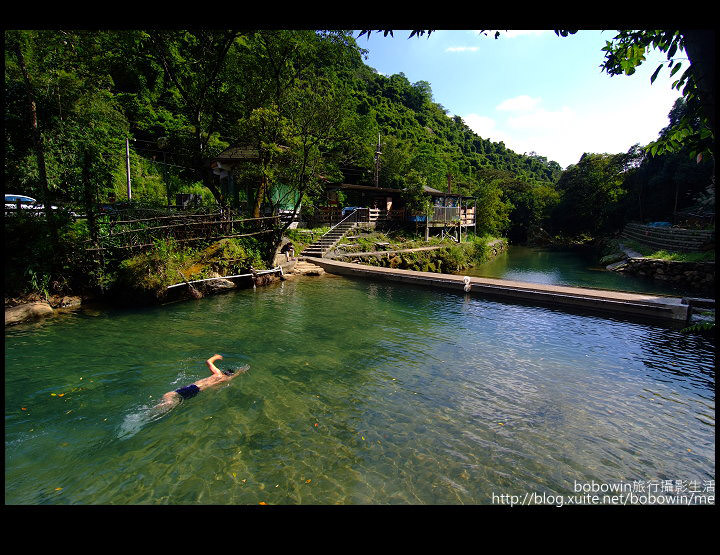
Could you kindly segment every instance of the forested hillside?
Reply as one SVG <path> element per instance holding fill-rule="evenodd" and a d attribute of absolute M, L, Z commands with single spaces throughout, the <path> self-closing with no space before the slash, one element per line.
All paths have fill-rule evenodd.
<path fill-rule="evenodd" d="M 120 200 L 125 194 L 124 140 L 130 138 L 134 201 L 172 203 L 175 192 L 197 192 L 222 203 L 228 202 L 205 163 L 226 147 L 241 143 L 267 147 L 267 158 L 237 176 L 244 186 L 241 200 L 252 206 L 256 202 L 262 177 L 291 184 L 312 204 L 322 193 L 322 182 L 372 183 L 377 137 L 382 145 L 380 184 L 401 189 L 410 170 L 417 170 L 431 187 L 445 189 L 449 175 L 456 190 L 489 198 L 494 196 L 481 185 L 512 180 L 503 197 L 507 202 L 522 181 L 524 187 L 553 184 L 562 172 L 558 164 L 535 155 L 525 156 L 476 135 L 457 117 L 449 117 L 442 106 L 433 101 L 431 83 L 410 83 L 402 74 L 385 77 L 366 65 L 352 32 L 274 31 L 41 31 L 9 32 L 6 53 L 6 176 L 11 189 L 41 196 L 43 184 L 37 161 L 37 145 L 32 141 L 27 103 L 28 82 L 35 96 L 37 122 L 42 134 L 48 193 L 56 201 L 78 202 L 105 201 L 112 193 Z M 84 163 L 93 190 L 80 190 Z M 503 221 L 508 209 L 497 205 L 497 217 Z M 269 146 L 290 146 L 290 153 L 280 153 Z M 19 62 L 17 47 L 25 58 Z"/>
<path fill-rule="evenodd" d="M 4 164 L 6 193 L 22 194 L 87 215 L 91 226 L 99 203 L 126 200 L 126 140 L 129 145 L 133 203 L 160 206 L 174 205 L 176 193 L 200 193 L 205 203 L 240 209 L 248 215 L 272 212 L 277 198 L 272 192 L 279 183 L 308 209 L 325 201 L 324 186 L 333 183 L 373 184 L 378 138 L 381 146 L 379 186 L 416 189 L 423 184 L 445 190 L 449 180 L 453 189 L 478 199 L 478 231 L 523 242 L 532 228 L 541 225 L 558 234 L 591 236 L 616 231 L 627 218 L 660 218 L 690 204 L 708 187 L 713 162 L 709 156 L 698 165 L 683 152 L 651 158 L 637 145 L 627 153 L 588 154 L 564 172 L 557 163 L 532 153 L 522 155 L 477 135 L 457 116 L 451 117 L 433 97 L 431 84 L 423 80 L 412 84 L 403 74 L 383 76 L 365 64 L 362 50 L 352 31 L 163 29 L 97 30 L 5 31 Z M 37 260 L 33 276 L 61 271 L 72 257 L 64 246 L 69 238 L 87 236 L 87 230 L 64 211 L 46 209 L 46 222 L 34 226 L 38 234 L 50 238 L 25 251 Z M 245 145 L 260 155 L 232 172 L 240 193 L 230 195 L 208 163 L 228 146 Z M 681 102 L 670 119 L 683 113 Z"/>

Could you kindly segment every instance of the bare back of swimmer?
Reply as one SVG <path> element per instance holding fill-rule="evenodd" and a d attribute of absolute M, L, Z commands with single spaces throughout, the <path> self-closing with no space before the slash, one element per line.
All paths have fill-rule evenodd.
<path fill-rule="evenodd" d="M 216 353 L 205 362 L 212 374 L 208 377 L 199 380 L 189 385 L 167 393 L 163 395 L 161 402 L 153 408 L 163 411 L 169 410 L 179 403 L 184 399 L 188 399 L 196 395 L 203 390 L 221 383 L 229 381 L 241 374 L 245 373 L 249 368 L 248 364 L 236 370 L 232 370 L 222 371 L 215 366 L 214 361 L 224 358 L 220 355 Z"/>

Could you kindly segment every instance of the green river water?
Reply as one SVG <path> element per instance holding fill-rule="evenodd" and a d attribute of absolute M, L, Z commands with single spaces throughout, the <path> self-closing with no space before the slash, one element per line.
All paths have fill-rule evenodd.
<path fill-rule="evenodd" d="M 702 484 L 715 478 L 714 341 L 663 326 L 495 301 L 444 291 L 325 275 L 159 307 L 78 312 L 36 324 L 11 327 L 5 332 L 5 504 L 493 504 L 502 495 L 573 495 L 580 483 L 647 483 L 668 480 Z M 221 369 L 250 364 L 250 372 L 186 401 L 162 417 L 153 419 L 149 410 L 164 393 L 209 375 L 203 361 L 216 352 L 225 356 Z"/>
<path fill-rule="evenodd" d="M 645 278 L 609 271 L 598 263 L 597 256 L 589 252 L 575 251 L 567 251 L 511 245 L 507 250 L 485 264 L 465 271 L 464 275 L 512 280 L 544 284 L 582 287 L 679 296 L 685 295 L 694 296 L 707 296 L 707 292 L 693 290 L 684 285 Z"/>

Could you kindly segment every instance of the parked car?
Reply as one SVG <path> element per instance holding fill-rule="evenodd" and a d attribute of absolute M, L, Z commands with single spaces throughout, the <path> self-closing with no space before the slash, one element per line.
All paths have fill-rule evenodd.
<path fill-rule="evenodd" d="M 20 203 L 20 208 L 24 210 L 32 210 L 34 214 L 41 214 L 44 210 L 44 205 L 35 199 L 26 195 L 10 194 L 5 194 L 5 210 L 6 214 L 11 213 L 15 210 L 17 210 L 18 202 Z M 59 208 L 55 205 L 51 205 L 51 209 L 56 210 Z M 76 218 L 78 216 L 73 212 L 69 213 Z"/>

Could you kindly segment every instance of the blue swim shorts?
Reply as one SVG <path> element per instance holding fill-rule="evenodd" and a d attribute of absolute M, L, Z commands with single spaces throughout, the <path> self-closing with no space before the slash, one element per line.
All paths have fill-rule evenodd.
<path fill-rule="evenodd" d="M 200 390 L 194 383 L 189 385 L 175 390 L 176 394 L 177 393 L 184 399 L 188 399 L 198 394 Z"/>

